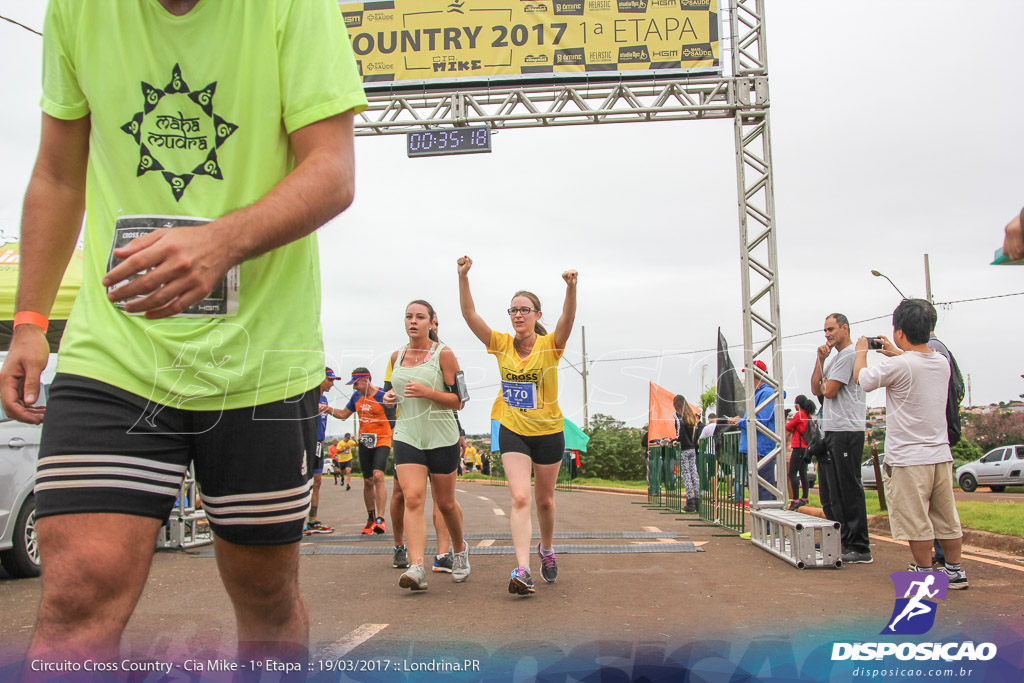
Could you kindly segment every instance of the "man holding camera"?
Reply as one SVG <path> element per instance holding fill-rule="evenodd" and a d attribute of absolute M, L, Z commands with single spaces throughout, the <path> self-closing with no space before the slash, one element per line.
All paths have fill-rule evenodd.
<path fill-rule="evenodd" d="M 893 342 L 881 335 L 879 352 L 891 358 L 879 366 L 867 368 L 869 338 L 861 337 L 856 344 L 855 381 L 867 392 L 886 386 L 887 431 L 885 459 L 882 470 L 882 479 L 890 509 L 889 520 L 894 539 L 909 542 L 916 571 L 932 571 L 932 539 L 937 539 L 945 555 L 942 568 L 949 580 L 949 589 L 968 589 L 967 577 L 961 566 L 962 531 L 954 499 L 951 463 L 953 459 L 948 442 L 946 419 L 947 386 L 950 378 L 950 363 L 928 345 L 935 311 L 928 302 L 917 299 L 902 300 L 893 315 Z"/>
<path fill-rule="evenodd" d="M 841 523 L 842 559 L 844 563 L 873 563 L 868 534 L 866 507 L 860 472 L 865 438 L 866 404 L 864 391 L 854 380 L 853 374 L 856 357 L 847 317 L 839 313 L 833 313 L 826 318 L 824 329 L 826 343 L 819 347 L 811 379 L 811 390 L 818 397 L 824 396 L 823 409 L 823 431 L 829 453 L 827 462 L 820 462 L 819 485 L 827 515 L 831 507 L 830 518 Z M 825 362 L 834 348 L 838 354 L 824 367 Z M 831 505 L 825 505 L 826 492 Z"/>

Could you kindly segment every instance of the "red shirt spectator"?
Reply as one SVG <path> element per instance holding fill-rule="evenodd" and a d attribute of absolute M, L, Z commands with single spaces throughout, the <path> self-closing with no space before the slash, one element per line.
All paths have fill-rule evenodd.
<path fill-rule="evenodd" d="M 799 409 L 786 425 L 786 429 L 787 433 L 792 432 L 791 445 L 792 448 L 806 448 L 807 444 L 802 435 L 806 432 L 809 421 L 809 417 L 805 411 Z"/>

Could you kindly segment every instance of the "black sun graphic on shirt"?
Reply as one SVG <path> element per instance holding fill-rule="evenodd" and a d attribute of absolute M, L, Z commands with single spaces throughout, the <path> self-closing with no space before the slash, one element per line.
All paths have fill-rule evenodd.
<path fill-rule="evenodd" d="M 225 120 L 214 111 L 214 96 L 218 85 L 215 81 L 198 90 L 191 90 L 185 82 L 179 65 L 175 63 L 169 83 L 161 89 L 142 81 L 143 108 L 121 127 L 122 131 L 131 136 L 139 147 L 138 178 L 150 172 L 159 172 L 168 184 L 175 199 L 179 201 L 195 176 L 203 176 L 224 180 L 216 152 L 239 127 Z"/>

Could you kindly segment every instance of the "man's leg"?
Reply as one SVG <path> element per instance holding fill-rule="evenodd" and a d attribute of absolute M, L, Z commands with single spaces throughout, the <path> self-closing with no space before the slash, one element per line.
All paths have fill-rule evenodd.
<path fill-rule="evenodd" d="M 833 521 L 837 521 L 835 512 L 832 492 L 834 488 L 833 476 L 831 462 L 829 458 L 825 457 L 816 459 L 817 484 L 819 492 L 819 497 L 822 508 L 826 518 Z"/>
<path fill-rule="evenodd" d="M 215 535 L 215 553 L 221 577 L 235 610 L 238 638 L 239 659 L 254 659 L 270 656 L 281 660 L 304 663 L 308 661 L 309 620 L 305 604 L 299 589 L 298 574 L 299 543 L 274 546 L 237 545 Z"/>
<path fill-rule="evenodd" d="M 854 432 L 839 432 L 840 438 L 836 443 L 842 445 L 838 450 L 831 453 L 837 477 L 845 526 L 848 532 L 845 544 L 848 550 L 860 553 L 871 553 L 868 532 L 865 496 L 860 478 L 860 464 L 863 458 L 864 434 L 861 430 Z"/>
<path fill-rule="evenodd" d="M 387 498 L 387 492 L 384 477 L 384 472 L 378 469 L 373 471 L 373 491 L 375 508 L 377 511 L 377 516 L 382 518 L 386 508 Z"/>
<path fill-rule="evenodd" d="M 309 517 L 310 522 L 318 521 L 318 508 L 320 496 L 320 490 L 322 482 L 322 473 L 313 473 L 313 480 L 311 502 Z"/>
<path fill-rule="evenodd" d="M 60 660 L 113 660 L 117 655 L 122 632 L 137 603 L 145 584 L 161 523 L 158 519 L 121 514 L 89 513 L 51 516 L 38 519 L 36 525 L 43 574 L 41 599 L 35 632 L 27 655 L 27 659 Z"/>
<path fill-rule="evenodd" d="M 397 466 L 393 480 L 393 488 L 390 506 L 390 510 L 393 536 L 395 546 L 400 546 L 405 545 L 405 526 L 404 522 L 405 506 L 405 500 L 404 491 L 399 480 Z"/>

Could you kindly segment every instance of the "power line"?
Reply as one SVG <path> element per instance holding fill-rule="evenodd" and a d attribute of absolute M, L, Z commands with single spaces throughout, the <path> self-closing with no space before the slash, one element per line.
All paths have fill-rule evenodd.
<path fill-rule="evenodd" d="M 4 20 L 39 36 L 42 36 L 42 33 L 34 29 L 19 22 L 2 15 L 0 15 L 0 19 Z"/>
<path fill-rule="evenodd" d="M 622 358 L 590 360 L 591 363 L 632 361 L 637 360 L 647 360 L 668 357 L 691 355 L 695 354 L 715 352 L 717 348 L 690 350 L 677 352 Z M 1024 295 L 1024 291 L 1013 293 L 939 302 L 933 304 L 937 307 L 949 308 L 955 304 L 980 301 Z M 854 321 L 849 324 L 854 325 L 889 318 L 892 314 L 886 314 Z M 784 335 L 781 339 L 789 339 L 821 333 L 820 329 L 788 335 Z M 726 347 L 730 349 L 743 348 L 743 344 L 734 344 Z"/>

